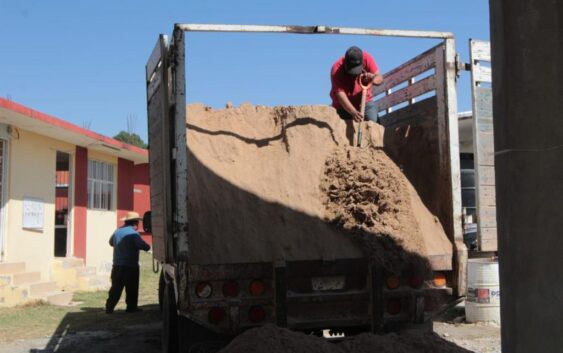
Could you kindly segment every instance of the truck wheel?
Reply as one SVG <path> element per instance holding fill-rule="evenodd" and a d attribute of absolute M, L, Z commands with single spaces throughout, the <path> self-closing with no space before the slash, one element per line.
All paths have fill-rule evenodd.
<path fill-rule="evenodd" d="M 158 292 L 158 302 L 161 315 L 163 311 L 163 302 L 164 288 L 166 284 L 164 276 L 164 271 L 162 270 L 160 274 Z"/>
<path fill-rule="evenodd" d="M 162 300 L 162 319 L 163 323 L 162 334 L 162 353 L 178 353 L 178 319 L 174 289 L 173 283 L 164 283 Z"/>

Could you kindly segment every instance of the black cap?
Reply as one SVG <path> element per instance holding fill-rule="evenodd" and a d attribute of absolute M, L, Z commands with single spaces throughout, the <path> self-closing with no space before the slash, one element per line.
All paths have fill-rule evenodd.
<path fill-rule="evenodd" d="M 346 52 L 344 59 L 344 64 L 346 72 L 350 75 L 356 76 L 360 74 L 364 69 L 363 62 L 363 53 L 361 49 L 356 46 L 351 46 Z"/>

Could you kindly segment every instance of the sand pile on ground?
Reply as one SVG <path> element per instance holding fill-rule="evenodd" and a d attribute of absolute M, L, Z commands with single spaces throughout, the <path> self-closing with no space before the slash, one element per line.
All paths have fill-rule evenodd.
<path fill-rule="evenodd" d="M 414 332 L 410 333 L 381 335 L 363 334 L 347 339 L 339 343 L 330 343 L 326 339 L 291 331 L 270 325 L 250 330 L 237 337 L 219 353 L 257 353 L 261 352 L 274 353 L 393 353 L 469 353 L 471 352 L 452 343 L 444 340 L 434 333 Z"/>
<path fill-rule="evenodd" d="M 188 189 L 191 248 L 199 250 L 190 255 L 191 263 L 270 262 L 278 259 L 293 260 L 355 258 L 367 252 L 390 269 L 401 271 L 400 264 L 411 257 L 424 259 L 433 254 L 451 254 L 451 245 L 440 225 L 425 207 L 409 182 L 382 150 L 382 129 L 378 124 L 366 123 L 364 132 L 365 148 L 350 148 L 351 126 L 340 119 L 333 108 L 327 106 L 269 107 L 244 105 L 239 108 L 213 109 L 197 104 L 188 106 L 188 144 L 189 150 Z M 350 241 L 353 236 L 359 241 Z"/>

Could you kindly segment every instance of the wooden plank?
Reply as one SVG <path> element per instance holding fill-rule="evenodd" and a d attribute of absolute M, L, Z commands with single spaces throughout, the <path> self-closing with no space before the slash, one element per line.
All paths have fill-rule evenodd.
<path fill-rule="evenodd" d="M 238 24 L 234 25 L 226 24 L 175 24 L 175 30 L 205 32 L 247 32 L 270 33 L 310 34 L 330 34 L 353 35 L 387 36 L 398 37 L 423 38 L 431 38 L 438 39 L 453 38 L 453 33 L 449 32 L 407 30 L 385 29 L 342 27 L 336 27 L 319 25 L 315 26 L 275 25 L 242 25 Z"/>
<path fill-rule="evenodd" d="M 435 67 L 436 59 L 436 52 L 442 50 L 442 44 L 434 47 L 414 58 L 404 63 L 398 67 L 388 72 L 383 75 L 384 81 L 382 85 L 373 87 L 372 91 L 374 96 L 376 96 L 418 75 Z"/>
<path fill-rule="evenodd" d="M 474 60 L 486 61 L 490 62 L 491 60 L 490 47 L 490 42 L 488 41 L 476 40 L 470 40 L 471 57 L 473 61 Z"/>
<path fill-rule="evenodd" d="M 482 228 L 479 234 L 480 234 L 478 241 L 480 246 L 480 251 L 497 251 L 498 247 L 497 242 L 497 230 L 496 226 L 491 228 Z"/>
<path fill-rule="evenodd" d="M 473 104 L 474 118 L 473 122 L 474 126 L 474 134 L 481 132 L 493 132 L 492 103 L 492 89 L 485 87 L 477 87 L 477 86 L 473 88 L 473 100 L 474 100 Z M 473 136 L 478 138 L 478 136 Z"/>
<path fill-rule="evenodd" d="M 480 65 L 473 64 L 473 68 L 474 80 L 477 83 L 491 83 L 492 81 L 492 72 L 491 67 L 488 67 Z"/>
<path fill-rule="evenodd" d="M 437 101 L 435 96 L 420 101 L 399 110 L 392 112 L 381 117 L 380 121 L 383 126 L 391 128 L 409 121 L 419 121 L 430 118 L 435 119 Z"/>
<path fill-rule="evenodd" d="M 480 229 L 487 228 L 496 227 L 497 222 L 496 221 L 496 207 L 484 206 L 482 206 L 477 210 Z"/>
<path fill-rule="evenodd" d="M 473 129 L 474 155 L 476 170 L 476 189 L 478 242 L 480 251 L 496 251 L 496 210 L 494 158 L 494 146 L 492 100 L 492 88 L 479 86 L 483 82 L 491 82 L 491 68 L 482 65 L 483 60 L 490 62 L 490 42 L 470 40 L 470 52 L 472 67 L 471 73 L 472 87 Z"/>
<path fill-rule="evenodd" d="M 447 190 L 450 179 L 450 170 L 440 168 L 439 147 L 439 135 L 437 113 L 437 97 L 431 97 L 405 108 L 389 114 L 393 123 L 385 127 L 384 144 L 385 151 L 402 170 L 419 194 L 423 202 L 430 212 L 437 216 L 445 229 L 452 229 L 451 192 Z M 436 259 L 431 265 L 442 266 L 447 266 L 445 258 Z M 453 238 L 453 232 L 447 234 Z M 449 266 L 452 260 L 450 255 Z"/>
<path fill-rule="evenodd" d="M 188 261 L 188 164 L 187 131 L 186 126 L 187 119 L 186 110 L 186 88 L 185 35 L 184 31 L 175 28 L 173 35 L 174 39 L 173 54 L 175 65 L 174 69 L 175 73 L 173 82 L 174 86 L 174 100 L 175 104 L 174 127 L 174 146 L 176 151 L 175 162 L 175 189 L 174 199 L 175 203 L 174 212 L 174 232 L 176 256 L 176 260 L 181 261 Z"/>
<path fill-rule="evenodd" d="M 146 75 L 147 79 L 151 79 L 150 78 L 154 72 L 160 62 L 161 58 L 161 42 L 162 38 L 160 37 L 164 37 L 166 41 L 167 40 L 167 36 L 161 35 L 157 41 L 150 55 L 146 65 Z"/>
<path fill-rule="evenodd" d="M 494 207 L 496 206 L 496 195 L 495 186 L 483 185 L 479 187 L 478 195 L 479 201 L 479 205 L 483 206 Z"/>
<path fill-rule="evenodd" d="M 478 166 L 479 170 L 476 174 L 477 187 L 486 186 L 494 186 L 495 184 L 495 173 L 494 166 Z"/>
<path fill-rule="evenodd" d="M 158 63 L 166 63 L 166 53 L 167 47 L 166 36 L 160 35 L 158 45 L 158 55 L 154 49 L 147 64 L 147 110 L 149 142 L 149 164 L 151 205 L 152 217 L 153 251 L 154 257 L 161 262 L 170 262 L 173 255 L 169 240 L 170 216 L 170 186 L 169 182 L 170 164 L 169 118 L 168 79 L 167 81 L 168 71 L 165 64 L 159 66 Z"/>
<path fill-rule="evenodd" d="M 391 107 L 404 102 L 409 102 L 413 98 L 421 95 L 427 92 L 433 91 L 436 87 L 435 76 L 429 76 L 424 79 L 413 84 L 403 88 L 388 95 L 376 101 L 378 110 L 384 110 Z"/>
<path fill-rule="evenodd" d="M 481 133 L 479 139 L 474 147 L 477 151 L 478 157 L 478 166 L 494 166 L 494 137 L 492 133 Z"/>
<path fill-rule="evenodd" d="M 153 76 L 149 83 L 147 90 L 147 96 L 149 101 L 152 97 L 153 97 L 155 92 L 156 92 L 160 85 L 162 80 L 162 76 L 160 72 L 156 72 Z"/>

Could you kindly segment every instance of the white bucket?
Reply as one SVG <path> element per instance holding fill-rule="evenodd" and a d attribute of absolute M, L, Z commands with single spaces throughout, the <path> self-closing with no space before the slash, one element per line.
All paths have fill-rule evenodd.
<path fill-rule="evenodd" d="M 466 322 L 493 321 L 500 324 L 500 295 L 498 261 L 490 259 L 468 259 L 468 265 L 467 288 L 467 296 L 465 306 L 466 318 Z"/>

